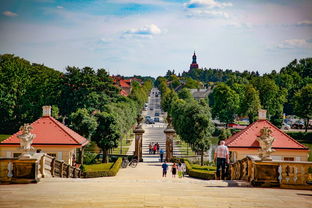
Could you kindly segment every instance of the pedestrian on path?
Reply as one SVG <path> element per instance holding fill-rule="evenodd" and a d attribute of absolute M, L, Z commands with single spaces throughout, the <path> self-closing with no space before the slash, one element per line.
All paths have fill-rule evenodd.
<path fill-rule="evenodd" d="M 153 154 L 156 154 L 157 146 L 157 144 L 154 144 L 153 150 Z"/>
<path fill-rule="evenodd" d="M 184 177 L 186 173 L 186 167 L 185 163 L 182 163 L 182 177 Z"/>
<path fill-rule="evenodd" d="M 149 146 L 149 154 L 152 154 L 152 143 L 150 143 Z"/>
<path fill-rule="evenodd" d="M 165 160 L 163 164 L 162 163 L 163 177 L 166 177 L 168 168 L 168 165 Z"/>
<path fill-rule="evenodd" d="M 159 152 L 160 152 L 160 162 L 163 162 L 164 150 L 161 148 Z"/>
<path fill-rule="evenodd" d="M 178 173 L 178 177 L 180 178 L 184 177 L 183 176 L 182 164 L 183 163 L 179 162 L 177 167 Z"/>
<path fill-rule="evenodd" d="M 177 171 L 177 166 L 175 162 L 174 162 L 172 166 L 172 170 L 171 168 L 172 173 L 172 177 L 175 178 Z"/>
<path fill-rule="evenodd" d="M 157 149 L 157 153 L 159 153 L 160 146 L 158 142 L 156 144 Z"/>
<path fill-rule="evenodd" d="M 220 144 L 216 149 L 214 155 L 214 161 L 216 161 L 217 167 L 216 173 L 217 177 L 217 179 L 220 179 L 224 180 L 226 172 L 226 163 L 229 163 L 229 151 L 227 147 L 225 146 L 225 142 L 223 139 L 221 142 L 220 140 Z M 222 173 L 221 178 L 220 177 L 220 168 Z"/>

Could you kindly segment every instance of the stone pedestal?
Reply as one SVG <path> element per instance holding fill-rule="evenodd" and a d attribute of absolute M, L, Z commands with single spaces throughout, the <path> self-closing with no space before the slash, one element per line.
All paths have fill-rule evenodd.
<path fill-rule="evenodd" d="M 167 162 L 169 162 L 173 157 L 173 139 L 174 137 L 176 132 L 175 131 L 172 127 L 171 125 L 168 125 L 166 129 L 165 128 L 164 132 L 166 136 L 166 157 L 165 157 Z"/>
<path fill-rule="evenodd" d="M 145 131 L 143 130 L 141 125 L 138 125 L 133 131 L 135 135 L 135 151 L 134 156 L 141 162 L 143 161 L 142 154 L 142 144 L 143 134 Z"/>

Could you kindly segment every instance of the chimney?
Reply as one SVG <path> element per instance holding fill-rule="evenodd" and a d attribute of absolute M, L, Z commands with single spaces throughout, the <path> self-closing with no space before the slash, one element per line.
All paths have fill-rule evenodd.
<path fill-rule="evenodd" d="M 52 107 L 50 106 L 42 106 L 43 112 L 43 116 L 42 114 L 43 117 L 47 116 L 51 116 L 51 111 Z"/>
<path fill-rule="evenodd" d="M 259 109 L 258 114 L 258 120 L 266 120 L 266 116 L 267 110 L 261 109 Z"/>

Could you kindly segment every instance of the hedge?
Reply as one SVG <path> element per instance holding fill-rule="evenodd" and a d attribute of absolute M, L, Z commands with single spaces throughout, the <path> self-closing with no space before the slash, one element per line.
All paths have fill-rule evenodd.
<path fill-rule="evenodd" d="M 112 165 L 110 169 L 107 170 L 93 171 L 87 168 L 84 165 L 84 177 L 86 178 L 103 177 L 115 176 L 118 172 L 121 166 L 122 162 L 122 158 L 118 158 L 116 162 Z"/>
<path fill-rule="evenodd" d="M 286 133 L 293 138 L 301 142 L 308 142 L 312 143 L 312 132 L 284 132 Z"/>
<path fill-rule="evenodd" d="M 209 171 L 205 170 L 193 169 L 191 164 L 186 160 L 185 161 L 186 167 L 187 171 L 186 169 L 187 174 L 191 177 L 198 178 L 202 179 L 211 180 L 215 179 L 215 171 Z"/>

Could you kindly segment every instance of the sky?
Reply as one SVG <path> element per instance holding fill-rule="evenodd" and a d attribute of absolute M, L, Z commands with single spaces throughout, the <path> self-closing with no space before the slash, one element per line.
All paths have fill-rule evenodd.
<path fill-rule="evenodd" d="M 263 74 L 274 70 L 278 71 L 294 59 L 312 57 L 312 0 L 140 0 L 0 0 L 0 54 L 11 53 L 35 63 L 43 64 L 63 72 L 67 66 L 104 68 L 112 74 L 154 76 L 164 76 L 167 71 L 174 69 L 177 73 L 189 70 L 193 54 L 195 50 L 199 67 L 227 69 L 242 71 L 258 71 Z"/>

